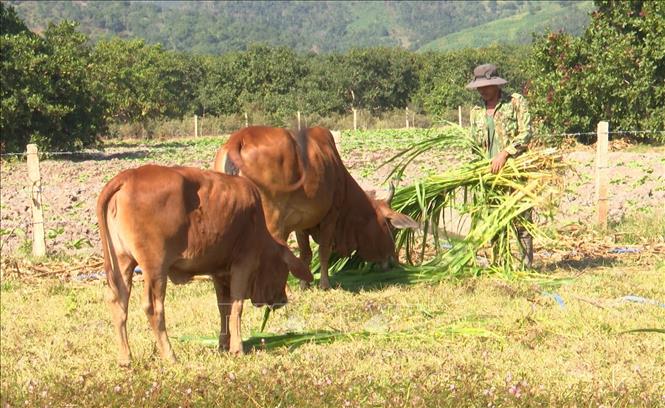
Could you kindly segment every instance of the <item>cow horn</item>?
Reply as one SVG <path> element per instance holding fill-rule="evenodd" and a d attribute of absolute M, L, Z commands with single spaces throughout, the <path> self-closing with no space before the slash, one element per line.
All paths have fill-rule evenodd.
<path fill-rule="evenodd" d="M 387 199 L 386 197 L 386 202 L 390 205 L 394 196 L 395 192 L 395 186 L 392 180 L 389 184 L 389 191 Z"/>

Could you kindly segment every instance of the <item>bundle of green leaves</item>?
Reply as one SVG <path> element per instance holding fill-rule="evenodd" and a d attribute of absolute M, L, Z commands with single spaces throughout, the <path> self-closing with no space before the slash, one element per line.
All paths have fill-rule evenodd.
<path fill-rule="evenodd" d="M 533 150 L 507 161 L 505 166 L 496 174 L 491 172 L 490 162 L 484 155 L 481 148 L 462 127 L 450 123 L 444 127 L 436 129 L 431 138 L 414 144 L 390 159 L 388 163 L 397 163 L 388 177 L 401 177 L 411 162 L 424 152 L 434 149 L 443 150 L 455 149 L 470 154 L 469 161 L 444 173 L 432 176 L 397 191 L 391 203 L 394 209 L 410 216 L 421 223 L 424 231 L 402 230 L 398 233 L 396 241 L 399 249 L 405 248 L 407 262 L 416 263 L 412 256 L 414 251 L 421 253 L 418 262 L 424 262 L 428 244 L 433 238 L 435 258 L 427 262 L 448 275 L 458 275 L 470 271 L 476 272 L 501 270 L 507 273 L 521 269 L 520 244 L 517 234 L 517 228 L 525 228 L 533 237 L 548 238 L 543 229 L 523 215 L 537 207 L 544 208 L 558 196 L 559 176 L 565 165 L 555 149 Z M 470 229 L 463 239 L 454 243 L 448 252 L 443 253 L 440 243 L 440 225 L 445 233 L 447 221 L 444 215 L 447 208 L 456 209 L 461 215 L 470 217 Z M 477 253 L 489 244 L 493 247 L 487 268 L 480 268 L 477 259 Z"/>
<path fill-rule="evenodd" d="M 418 282 L 435 282 L 446 277 L 498 272 L 507 277 L 536 276 L 532 273 L 524 275 L 517 227 L 523 228 L 543 243 L 552 239 L 546 229 L 522 215 L 536 207 L 540 218 L 548 219 L 562 190 L 560 174 L 567 167 L 558 151 L 553 148 L 529 151 L 515 158 L 511 158 L 496 175 L 490 171 L 490 162 L 485 156 L 481 147 L 468 135 L 468 130 L 446 121 L 442 127 L 430 129 L 427 136 L 421 138 L 383 164 L 395 166 L 386 179 L 400 179 L 412 162 L 425 152 L 434 151 L 454 152 L 462 161 L 461 165 L 443 173 L 427 177 L 413 184 L 397 190 L 392 201 L 393 209 L 408 215 L 423 225 L 421 230 L 400 230 L 396 237 L 396 245 L 399 252 L 403 250 L 408 265 L 401 266 L 398 270 L 378 272 L 356 254 L 350 257 L 330 256 L 329 273 L 333 276 L 343 270 L 348 271 L 333 280 L 349 288 L 385 283 Z M 447 209 L 455 209 L 460 216 L 470 218 L 470 230 L 459 240 L 446 234 L 453 222 Z M 320 267 L 317 248 L 314 246 L 311 267 L 316 276 Z M 492 246 L 487 262 L 479 262 L 477 255 Z"/>

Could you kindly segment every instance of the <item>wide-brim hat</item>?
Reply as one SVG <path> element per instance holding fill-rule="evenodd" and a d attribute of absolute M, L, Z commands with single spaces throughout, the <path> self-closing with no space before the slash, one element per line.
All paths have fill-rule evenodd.
<path fill-rule="evenodd" d="M 484 64 L 476 67 L 473 72 L 474 76 L 474 80 L 465 86 L 468 89 L 474 89 L 486 86 L 496 85 L 497 86 L 501 86 L 509 82 L 499 76 L 497 71 L 497 67 L 492 64 Z"/>

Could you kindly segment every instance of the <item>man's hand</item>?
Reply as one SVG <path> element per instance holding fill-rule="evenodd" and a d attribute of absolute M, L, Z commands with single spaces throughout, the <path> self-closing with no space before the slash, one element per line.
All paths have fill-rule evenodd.
<path fill-rule="evenodd" d="M 491 164 L 491 172 L 494 174 L 498 173 L 503 167 L 505 164 L 509 155 L 506 151 L 501 151 L 492 159 Z"/>

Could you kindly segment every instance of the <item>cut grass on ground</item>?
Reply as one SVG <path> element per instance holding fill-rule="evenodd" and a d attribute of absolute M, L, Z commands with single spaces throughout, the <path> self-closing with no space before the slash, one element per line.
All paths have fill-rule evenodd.
<path fill-rule="evenodd" d="M 183 286 L 168 285 L 166 307 L 167 329 L 180 363 L 165 366 L 155 355 L 153 337 L 140 306 L 142 283 L 136 281 L 130 304 L 128 331 L 134 359 L 131 369 L 122 369 L 116 366 L 116 346 L 101 283 L 82 284 L 45 280 L 38 285 L 4 279 L 1 288 L 2 405 L 19 406 L 128 406 L 137 405 L 170 406 L 206 405 L 227 406 L 452 406 L 523 405 L 568 406 L 575 405 L 656 406 L 665 404 L 665 335 L 657 331 L 620 333 L 637 329 L 664 329 L 665 307 L 624 299 L 630 295 L 665 303 L 665 262 L 648 267 L 619 266 L 589 269 L 577 276 L 559 269 L 549 279 L 568 278 L 548 287 L 529 281 L 514 282 L 488 277 L 442 282 L 438 284 L 395 285 L 369 290 L 293 291 L 290 305 L 273 313 L 265 331 L 287 338 L 324 332 L 366 334 L 355 336 L 335 335 L 325 344 L 303 342 L 293 347 L 270 347 L 272 336 L 264 344 L 256 334 L 248 341 L 256 347 L 247 355 L 237 358 L 218 354 L 215 348 L 196 339 L 216 338 L 219 321 L 211 282 L 196 282 Z M 263 312 L 246 303 L 242 332 L 247 339 L 260 328 Z"/>

